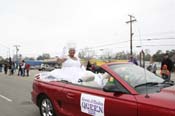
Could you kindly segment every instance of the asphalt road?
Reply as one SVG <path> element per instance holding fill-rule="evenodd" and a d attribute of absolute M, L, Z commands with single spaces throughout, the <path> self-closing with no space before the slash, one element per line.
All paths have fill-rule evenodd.
<path fill-rule="evenodd" d="M 33 75 L 34 75 L 39 72 L 37 71 L 31 71 L 31 76 L 29 77 L 18 77 L 16 74 L 12 76 L 6 75 L 5 75 L 2 73 L 0 73 L 0 116 L 40 116 L 38 108 L 32 103 L 31 99 L 31 95 L 30 93 L 32 89 Z"/>

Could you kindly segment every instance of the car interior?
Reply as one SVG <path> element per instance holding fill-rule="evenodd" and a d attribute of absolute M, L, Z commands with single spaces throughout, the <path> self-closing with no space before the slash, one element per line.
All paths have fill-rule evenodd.
<path fill-rule="evenodd" d="M 98 88 L 102 89 L 104 85 L 108 82 L 108 80 L 111 76 L 106 72 L 104 73 L 100 73 L 93 75 L 95 74 L 90 74 L 90 73 L 82 77 L 82 81 L 83 80 L 80 84 L 79 82 L 79 85 L 90 87 Z"/>

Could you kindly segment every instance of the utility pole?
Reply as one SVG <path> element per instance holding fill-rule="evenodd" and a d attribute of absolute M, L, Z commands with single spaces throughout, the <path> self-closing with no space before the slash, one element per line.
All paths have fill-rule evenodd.
<path fill-rule="evenodd" d="M 127 15 L 130 17 L 130 20 L 126 22 L 127 24 L 130 23 L 130 53 L 131 57 L 133 53 L 132 50 L 132 37 L 134 33 L 132 31 L 132 23 L 136 21 L 135 17 L 131 15 Z"/>
<path fill-rule="evenodd" d="M 18 53 L 20 45 L 14 45 L 14 46 L 16 49 L 16 62 L 19 63 L 18 57 Z"/>

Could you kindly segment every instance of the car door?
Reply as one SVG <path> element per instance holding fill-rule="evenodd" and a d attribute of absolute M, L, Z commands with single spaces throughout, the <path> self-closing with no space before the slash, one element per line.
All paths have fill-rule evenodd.
<path fill-rule="evenodd" d="M 90 87 L 72 84 L 67 84 L 64 89 L 64 101 L 62 101 L 65 109 L 63 109 L 70 113 L 71 116 L 91 116 L 89 115 L 98 116 L 137 116 L 137 105 L 136 100 L 134 96 L 128 93 L 114 92 L 106 92 L 99 88 Z"/>
<path fill-rule="evenodd" d="M 64 112 L 67 112 L 68 116 L 81 116 L 80 105 L 80 99 L 82 91 L 81 89 L 82 87 L 78 85 L 72 84 L 68 84 L 64 87 L 63 91 L 64 97 L 62 99 L 62 105 Z"/>

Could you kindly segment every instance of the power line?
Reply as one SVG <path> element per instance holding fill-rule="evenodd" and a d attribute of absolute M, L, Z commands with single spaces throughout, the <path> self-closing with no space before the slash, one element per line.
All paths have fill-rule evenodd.
<path fill-rule="evenodd" d="M 175 40 L 175 38 L 150 38 L 152 39 L 148 39 L 136 40 L 132 40 L 135 41 L 155 41 L 168 40 Z"/>
<path fill-rule="evenodd" d="M 173 38 L 155 38 L 143 39 L 141 39 L 145 41 L 156 40 L 175 40 L 175 38 L 171 37 Z"/>
<path fill-rule="evenodd" d="M 107 46 L 116 45 L 117 44 L 129 42 L 129 40 L 125 40 L 127 41 L 123 41 L 112 43 L 106 44 L 98 45 L 94 47 L 90 47 L 93 48 L 98 48 Z"/>
<path fill-rule="evenodd" d="M 118 45 L 116 44 L 126 43 L 130 41 L 131 40 L 125 40 L 127 41 L 123 41 L 111 43 L 106 44 L 98 45 L 94 47 L 90 47 L 91 49 L 95 48 L 99 48 L 109 46 Z M 175 40 L 175 38 L 169 38 L 171 37 L 167 38 L 158 38 L 146 39 L 142 39 L 142 41 L 146 41 L 159 40 L 169 40 L 167 39 L 171 40 Z M 135 40 L 135 39 L 132 41 L 141 41 L 139 40 Z M 175 45 L 171 45 L 169 46 L 173 46 Z M 152 46 L 154 45 L 149 45 Z M 168 46 L 170 45 L 165 45 Z M 143 46 L 145 46 L 144 44 Z M 147 46 L 149 46 L 148 44 Z M 164 46 L 163 44 L 162 46 Z M 118 48 L 117 46 L 116 48 Z M 126 46 L 125 45 L 125 47 L 126 47 Z M 120 48 L 120 47 L 119 46 L 119 48 Z M 122 48 L 122 47 L 121 46 L 121 48 Z"/>
<path fill-rule="evenodd" d="M 168 31 L 166 32 L 158 32 L 150 33 L 142 34 L 142 36 L 157 36 L 158 34 L 158 36 L 162 35 L 160 36 L 167 35 L 174 35 L 175 31 Z"/>
<path fill-rule="evenodd" d="M 145 46 L 175 46 L 175 44 L 163 44 L 161 45 L 142 45 Z"/>

